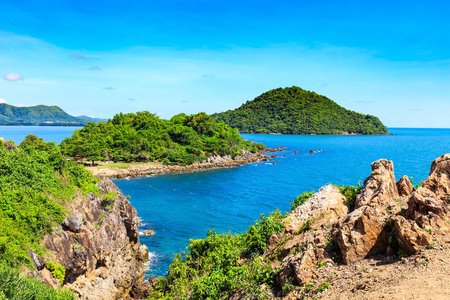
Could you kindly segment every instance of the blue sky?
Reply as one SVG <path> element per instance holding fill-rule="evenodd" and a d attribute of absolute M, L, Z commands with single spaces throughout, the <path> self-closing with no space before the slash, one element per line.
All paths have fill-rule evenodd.
<path fill-rule="evenodd" d="M 450 21 L 450 4 L 446 1 L 236 1 L 173 1 L 129 0 L 125 1 L 19 0 L 0 0 L 0 102 L 23 106 L 40 104 L 57 105 L 71 114 L 109 118 L 118 112 L 151 111 L 166 119 L 179 112 L 194 113 L 201 111 L 212 113 L 232 109 L 270 89 L 295 85 L 327 96 L 346 108 L 378 116 L 386 125 L 393 127 L 450 127 L 449 85 L 450 81 Z"/>

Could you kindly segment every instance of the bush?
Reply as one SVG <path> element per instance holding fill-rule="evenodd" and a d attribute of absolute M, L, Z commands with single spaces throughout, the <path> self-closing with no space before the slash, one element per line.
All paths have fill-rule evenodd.
<path fill-rule="evenodd" d="M 65 275 L 65 269 L 61 264 L 53 262 L 46 262 L 45 267 L 52 272 L 52 276 L 60 281 L 61 285 L 62 284 L 64 283 Z"/>
<path fill-rule="evenodd" d="M 308 192 L 304 192 L 299 196 L 294 199 L 290 205 L 291 211 L 292 211 L 296 208 L 301 205 L 312 196 L 315 192 L 313 189 L 312 191 Z"/>
<path fill-rule="evenodd" d="M 75 298 L 73 292 L 65 289 L 54 289 L 41 283 L 40 281 L 34 278 L 29 278 L 18 275 L 20 274 L 8 266 L 2 265 L 0 268 L 0 299 L 22 300 L 27 299 L 66 300 L 74 300 Z"/>

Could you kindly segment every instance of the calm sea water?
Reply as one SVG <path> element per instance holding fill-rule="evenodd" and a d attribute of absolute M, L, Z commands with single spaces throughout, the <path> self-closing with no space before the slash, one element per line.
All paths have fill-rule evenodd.
<path fill-rule="evenodd" d="M 221 233 L 231 232 L 238 233 L 245 231 L 263 213 L 269 213 L 277 208 L 286 213 L 292 200 L 304 191 L 316 190 L 326 184 L 355 185 L 370 175 L 372 162 L 382 158 L 393 160 L 397 179 L 404 175 L 413 176 L 415 183 L 427 178 L 432 160 L 445 153 L 450 152 L 450 129 L 402 129 L 390 128 L 391 136 L 309 136 L 255 135 L 243 134 L 244 138 L 261 142 L 270 147 L 287 146 L 287 151 L 276 153 L 279 157 L 267 163 L 257 163 L 235 168 L 205 171 L 174 175 L 163 175 L 114 181 L 125 194 L 131 196 L 131 202 L 136 208 L 143 222 L 140 230 L 153 229 L 157 235 L 150 237 L 141 236 L 141 241 L 149 247 L 151 254 L 151 269 L 147 272 L 148 276 L 164 276 L 175 254 L 184 251 L 190 239 L 204 238 L 209 228 Z M 309 150 L 325 149 L 326 150 L 309 156 Z M 295 155 L 293 151 L 301 151 Z"/>
<path fill-rule="evenodd" d="M 63 126 L 57 127 L 59 126 L 0 126 L 0 137 L 2 137 L 6 140 L 10 140 L 14 141 L 17 145 L 21 143 L 28 134 L 34 134 L 41 138 L 46 142 L 55 142 L 58 144 L 64 139 L 72 135 L 73 132 L 77 129 L 81 129 L 82 127 Z"/>
<path fill-rule="evenodd" d="M 450 129 L 412 129 L 388 128 L 393 136 L 300 136 L 278 135 L 257 135 L 243 134 L 244 138 L 261 142 L 270 147 L 287 146 L 287 151 L 276 153 L 279 157 L 268 162 L 251 164 L 236 168 L 204 171 L 174 175 L 164 175 L 118 180 L 114 181 L 130 199 L 131 203 L 135 206 L 143 222 L 140 230 L 152 229 L 156 232 L 155 236 L 149 237 L 141 236 L 141 241 L 149 247 L 151 256 L 150 268 L 146 276 L 164 276 L 172 259 L 176 253 L 186 250 L 190 239 L 204 238 L 209 228 L 221 233 L 239 233 L 244 231 L 263 213 L 267 214 L 276 209 L 286 212 L 292 200 L 304 191 L 316 190 L 326 184 L 354 185 L 368 177 L 371 171 L 370 165 L 373 161 L 383 158 L 394 160 L 396 179 L 404 175 L 413 176 L 415 183 L 427 178 L 432 161 L 442 154 L 450 152 Z M 0 136 L 20 143 L 27 134 L 33 133 L 47 141 L 54 141 L 58 143 L 72 134 L 77 127 L 22 127 L 0 126 Z M 309 150 L 326 149 L 322 152 L 309 156 Z"/>

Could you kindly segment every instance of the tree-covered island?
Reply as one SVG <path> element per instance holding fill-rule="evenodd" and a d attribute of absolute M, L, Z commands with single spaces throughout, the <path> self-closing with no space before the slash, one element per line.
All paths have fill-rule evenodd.
<path fill-rule="evenodd" d="M 237 109 L 211 115 L 215 120 L 222 121 L 243 133 L 268 133 L 291 134 L 388 134 L 387 129 L 376 116 L 369 115 L 365 115 L 345 109 L 327 97 L 294 86 L 287 88 L 280 88 L 269 91 L 257 97 L 253 101 L 248 101 Z"/>
<path fill-rule="evenodd" d="M 229 155 L 233 157 L 242 154 L 243 150 L 254 152 L 266 148 L 261 144 L 253 143 L 242 138 L 236 129 L 231 128 L 223 122 L 217 122 L 205 113 L 200 113 L 193 115 L 180 114 L 173 117 L 169 120 L 161 119 L 150 112 L 125 113 L 116 114 L 109 122 L 89 123 L 83 128 L 75 131 L 73 135 L 62 142 L 61 146 L 63 153 L 69 156 L 85 158 L 92 161 L 119 161 L 130 162 L 134 161 L 143 162 L 157 161 L 167 164 L 187 165 L 196 162 L 200 162 L 213 155 L 222 156 Z"/>

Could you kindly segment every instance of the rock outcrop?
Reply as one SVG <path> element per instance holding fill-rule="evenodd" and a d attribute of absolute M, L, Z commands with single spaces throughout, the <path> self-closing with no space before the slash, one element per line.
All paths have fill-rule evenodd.
<path fill-rule="evenodd" d="M 395 179 L 393 163 L 384 159 L 372 163 L 372 173 L 364 182 L 360 192 L 356 197 L 355 209 L 351 211 L 344 197 L 336 187 L 329 185 L 324 187 L 284 218 L 284 232 L 270 236 L 267 256 L 272 260 L 272 268 L 279 270 L 274 280 L 279 288 L 291 283 L 302 286 L 309 282 L 314 282 L 320 272 L 315 270 L 320 266 L 331 266 L 342 261 L 345 264 L 352 265 L 372 256 L 385 257 L 385 263 L 393 262 L 399 254 L 414 255 L 435 247 L 435 242 L 445 246 L 450 240 L 450 153 L 440 157 L 433 162 L 429 176 L 422 186 L 415 191 L 407 176 L 403 176 L 397 183 Z M 423 261 L 419 256 L 416 261 Z"/>
<path fill-rule="evenodd" d="M 294 278 L 295 282 L 300 285 L 307 282 L 311 279 L 310 274 L 307 270 L 315 266 L 319 260 L 322 263 L 332 262 L 333 255 L 331 251 L 336 250 L 329 247 L 331 236 L 330 229 L 335 222 L 347 214 L 349 209 L 344 196 L 340 193 L 338 188 L 332 185 L 328 185 L 321 188 L 318 192 L 313 195 L 302 205 L 293 210 L 284 220 L 285 224 L 285 232 L 279 235 L 271 236 L 269 249 L 270 253 L 279 259 L 273 266 L 281 269 L 276 279 L 279 285 L 283 286 L 289 278 Z"/>
<path fill-rule="evenodd" d="M 146 246 L 140 244 L 138 230 L 139 220 L 136 212 L 122 192 L 108 179 L 103 179 L 98 185 L 100 193 L 115 192 L 119 196 L 114 200 L 105 200 L 102 195 L 98 196 L 93 193 L 88 194 L 84 199 L 79 199 L 73 206 L 74 213 L 63 221 L 62 225 L 44 239 L 44 245 L 49 251 L 44 260 L 59 263 L 65 268 L 66 272 L 64 286 L 74 291 L 82 299 L 121 299 L 127 297 L 135 291 L 142 290 L 144 279 L 145 263 L 148 259 L 148 250 Z M 38 275 L 44 279 L 48 278 L 48 269 L 43 269 Z M 51 280 L 45 280 L 50 284 L 55 284 Z M 144 296 L 133 294 L 138 298 Z"/>
<path fill-rule="evenodd" d="M 410 196 L 414 190 L 414 187 L 406 174 L 397 182 L 396 186 L 397 185 L 398 192 L 400 196 Z"/>
<path fill-rule="evenodd" d="M 387 250 L 388 235 L 385 229 L 385 223 L 388 215 L 378 209 L 367 206 L 363 206 L 350 213 L 344 220 L 337 224 L 337 229 L 334 234 L 337 240 L 342 256 L 343 262 L 347 264 L 363 259 L 369 256 Z"/>
<path fill-rule="evenodd" d="M 371 164 L 372 172 L 370 176 L 364 181 L 364 185 L 359 195 L 357 195 L 355 206 L 356 209 L 366 205 L 373 207 L 377 205 L 383 205 L 388 200 L 399 197 L 397 186 L 394 173 L 394 166 L 392 161 L 381 159 Z"/>

